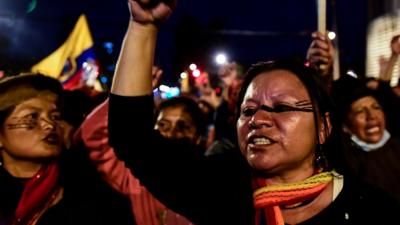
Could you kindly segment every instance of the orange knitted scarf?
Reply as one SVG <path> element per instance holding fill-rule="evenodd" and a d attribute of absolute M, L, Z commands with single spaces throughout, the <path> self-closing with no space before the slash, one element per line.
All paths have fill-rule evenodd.
<path fill-rule="evenodd" d="M 322 172 L 324 173 L 319 173 L 299 182 L 287 184 L 267 185 L 265 179 L 256 178 L 255 182 L 256 188 L 253 195 L 254 203 L 256 210 L 256 224 L 260 225 L 262 213 L 264 212 L 265 220 L 268 225 L 284 225 L 284 221 L 282 215 L 280 207 L 294 205 L 314 198 L 320 194 L 327 186 L 332 181 L 333 177 L 332 172 Z"/>

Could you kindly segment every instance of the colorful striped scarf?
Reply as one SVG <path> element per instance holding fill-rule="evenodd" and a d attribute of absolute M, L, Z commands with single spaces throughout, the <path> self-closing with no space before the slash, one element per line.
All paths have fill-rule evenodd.
<path fill-rule="evenodd" d="M 263 218 L 261 218 L 263 214 L 268 225 L 284 225 L 284 221 L 282 215 L 280 207 L 285 206 L 292 206 L 314 198 L 320 194 L 327 186 L 332 181 L 333 177 L 332 172 L 322 172 L 324 173 L 319 173 L 299 182 L 287 184 L 267 185 L 265 179 L 256 178 L 255 183 L 256 188 L 253 195 L 254 203 L 256 210 L 256 224 L 260 225 Z"/>

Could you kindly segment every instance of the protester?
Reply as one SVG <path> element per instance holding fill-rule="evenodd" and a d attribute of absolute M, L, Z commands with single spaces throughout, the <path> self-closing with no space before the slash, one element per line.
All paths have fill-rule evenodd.
<path fill-rule="evenodd" d="M 344 154 L 351 174 L 354 175 L 375 186 L 383 189 L 400 202 L 400 192 L 399 194 L 400 183 L 398 178 L 400 174 L 400 167 L 398 163 L 400 160 L 400 140 L 398 134 L 399 126 L 397 117 L 398 117 L 399 100 L 394 97 L 388 85 L 383 82 L 377 81 L 377 87 L 373 88 L 370 79 L 355 78 L 347 75 L 342 75 L 338 80 L 333 82 L 332 89 L 332 95 L 338 108 L 339 116 L 343 131 L 345 132 L 344 140 L 345 148 Z M 317 33 L 314 36 L 315 39 L 310 47 L 309 53 L 319 52 L 319 55 L 313 54 L 308 55 L 309 60 L 318 64 L 318 62 L 329 61 L 325 58 L 330 58 L 329 53 L 326 48 L 321 47 L 321 34 Z M 396 50 L 397 45 L 394 45 L 392 40 L 392 51 Z M 387 112 L 391 112 L 391 116 L 387 116 Z M 393 115 L 394 111 L 398 114 Z M 327 43 L 330 40 L 325 39 Z M 329 70 L 329 66 L 325 69 Z"/>
<path fill-rule="evenodd" d="M 168 17 L 174 7 L 173 2 L 162 2 L 153 7 L 142 8 L 136 1 L 130 0 L 131 20 L 125 38 L 111 91 L 109 107 L 109 128 L 110 142 L 118 155 L 150 191 L 167 206 L 186 216 L 196 224 L 295 224 L 381 224 L 394 220 L 399 207 L 383 193 L 337 172 L 341 172 L 338 148 L 335 138 L 337 125 L 334 121 L 334 111 L 326 91 L 313 70 L 296 61 L 279 61 L 254 65 L 247 73 L 238 101 L 239 116 L 237 124 L 238 143 L 241 149 L 207 157 L 192 152 L 193 144 L 168 140 L 152 129 L 152 119 L 153 103 L 151 83 L 151 66 L 153 62 L 157 34 L 160 23 Z M 124 131 L 126 127 L 132 128 L 129 133 Z"/>
<path fill-rule="evenodd" d="M 82 139 L 89 151 L 91 159 L 96 165 L 98 170 L 103 177 L 112 187 L 130 198 L 134 215 L 138 225 L 161 225 L 165 224 L 172 225 L 183 225 L 192 223 L 182 216 L 167 208 L 159 202 L 140 183 L 122 161 L 118 160 L 113 150 L 108 144 L 108 134 L 107 130 L 108 126 L 107 120 L 108 112 L 108 102 L 107 100 L 92 112 L 83 123 L 79 131 L 79 139 Z M 154 129 L 158 130 L 165 137 L 172 140 L 182 140 L 191 142 L 198 147 L 194 150 L 199 154 L 204 154 L 205 147 L 203 138 L 206 128 L 205 120 L 203 113 L 197 104 L 195 100 L 188 97 L 181 96 L 165 100 L 159 104 Z"/>
<path fill-rule="evenodd" d="M 134 223 L 127 199 L 115 192 L 104 182 L 99 177 L 86 155 L 81 154 L 77 147 L 64 150 L 63 128 L 64 123 L 61 111 L 63 106 L 62 87 L 58 80 L 38 74 L 29 74 L 4 78 L 0 82 L 0 151 L 1 155 L 0 178 L 0 224 L 18 224 L 27 225 L 36 224 L 40 225 L 47 224 L 70 225 L 75 224 L 90 225 L 115 224 L 126 225 Z"/>
<path fill-rule="evenodd" d="M 175 225 L 188 225 L 192 223 L 185 218 L 169 209 L 162 204 L 140 183 L 138 179 L 134 177 L 130 169 L 126 167 L 124 162 L 118 159 L 113 150 L 108 143 L 108 134 L 107 130 L 108 126 L 108 99 L 106 101 L 94 109 L 94 110 L 85 120 L 80 128 L 76 138 L 83 141 L 87 149 L 90 153 L 90 157 L 92 161 L 96 166 L 103 179 L 107 181 L 111 187 L 129 198 L 131 202 L 131 208 L 136 220 L 136 224 L 141 225 L 162 225 L 166 224 Z M 194 137 L 191 141 L 197 141 Z M 163 116 L 162 120 L 167 120 Z M 174 138 L 170 136 L 168 138 Z"/>

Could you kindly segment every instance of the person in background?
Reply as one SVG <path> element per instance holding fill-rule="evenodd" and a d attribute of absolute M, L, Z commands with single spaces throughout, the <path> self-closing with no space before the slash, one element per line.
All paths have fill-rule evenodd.
<path fill-rule="evenodd" d="M 373 185 L 386 191 L 394 198 L 400 202 L 400 181 L 398 178 L 400 174 L 400 167 L 398 163 L 400 160 L 400 140 L 397 132 L 400 126 L 395 121 L 394 116 L 388 117 L 386 112 L 391 111 L 397 112 L 396 108 L 400 105 L 398 101 L 388 101 L 392 95 L 391 91 L 383 91 L 383 87 L 384 83 L 378 83 L 379 87 L 372 88 L 370 83 L 366 80 L 359 79 L 346 75 L 342 75 L 338 80 L 333 82 L 332 89 L 332 95 L 338 108 L 339 116 L 343 131 L 345 132 L 344 139 L 345 149 L 344 154 L 351 174 L 356 176 Z M 322 40 L 319 33 L 313 36 L 315 39 L 311 45 L 309 52 L 321 52 L 318 56 L 314 54 L 307 55 L 310 61 L 324 63 L 330 58 L 328 50 L 319 44 Z M 324 45 L 331 45 L 328 42 Z M 388 122 L 391 129 L 388 129 Z M 395 47 L 392 43 L 392 48 Z"/>
<path fill-rule="evenodd" d="M 115 192 L 104 182 L 100 178 L 86 156 L 81 154 L 76 146 L 65 151 L 64 147 L 64 127 L 62 111 L 63 103 L 63 90 L 59 81 L 53 78 L 38 74 L 28 74 L 8 77 L 0 80 L 0 176 L 0 224 L 44 225 L 49 224 L 67 225 L 78 224 L 92 225 L 115 224 L 123 225 L 134 224 L 127 199 Z"/>
<path fill-rule="evenodd" d="M 206 120 L 205 115 L 198 105 L 197 101 L 189 97 L 182 96 L 178 96 L 170 99 L 165 100 L 158 105 L 158 113 L 155 124 L 155 129 L 160 131 L 160 132 L 164 137 L 172 139 L 181 139 L 185 138 L 189 140 L 195 144 L 205 147 L 204 139 L 204 135 L 206 131 Z"/>
<path fill-rule="evenodd" d="M 399 136 L 395 136 L 387 130 L 387 123 L 384 109 L 377 97 L 377 93 L 367 88 L 364 82 L 349 76 L 345 76 L 334 83 L 333 88 L 333 94 L 337 105 L 340 109 L 340 116 L 343 126 L 343 130 L 346 134 L 345 138 L 346 148 L 345 154 L 351 173 L 374 185 L 387 191 L 393 197 L 400 202 L 400 195 L 399 191 L 400 185 L 400 181 L 398 178 L 400 175 L 400 167 L 398 162 L 400 161 L 400 140 Z"/>
<path fill-rule="evenodd" d="M 123 161 L 118 160 L 113 150 L 108 143 L 107 121 L 108 111 L 108 100 L 94 110 L 85 120 L 79 130 L 77 138 L 82 140 L 87 148 L 90 152 L 90 157 L 97 167 L 97 169 L 104 179 L 115 189 L 126 196 L 131 200 L 132 210 L 138 225 L 191 225 L 192 223 L 182 216 L 169 209 L 162 204 L 144 187 L 140 183 L 126 166 Z M 206 129 L 206 125 L 204 115 L 198 106 L 196 101 L 188 97 L 181 96 L 165 100 L 158 104 L 155 124 L 154 129 L 158 130 L 164 137 L 178 142 L 183 141 L 188 141 L 198 147 L 194 150 L 198 154 L 204 154 L 205 148 L 203 137 Z"/>
<path fill-rule="evenodd" d="M 199 99 L 197 102 L 199 107 L 203 113 L 204 115 L 206 125 L 206 131 L 204 135 L 205 145 L 206 149 L 204 154 L 208 153 L 206 152 L 210 145 L 214 142 L 215 138 L 215 134 L 214 119 L 215 108 L 207 101 L 203 99 Z"/>
<path fill-rule="evenodd" d="M 191 151 L 195 146 L 189 142 L 178 142 L 167 139 L 154 129 L 151 116 L 154 105 L 151 84 L 151 67 L 153 63 L 157 34 L 161 22 L 168 18 L 175 6 L 174 2 L 159 2 L 153 6 L 142 7 L 137 1 L 129 0 L 131 18 L 124 41 L 113 82 L 109 102 L 109 130 L 110 142 L 119 158 L 124 160 L 126 164 L 149 190 L 162 202 L 199 225 L 206 224 L 280 224 L 373 224 L 388 223 L 395 218 L 400 206 L 382 192 L 362 183 L 342 172 L 340 147 L 336 141 L 337 129 L 334 108 L 320 78 L 313 69 L 305 66 L 303 62 L 291 60 L 281 60 L 253 65 L 247 72 L 238 98 L 237 137 L 240 148 L 207 157 Z M 126 127 L 132 128 L 129 133 L 124 131 Z"/>
<path fill-rule="evenodd" d="M 235 128 L 236 124 L 235 117 L 235 108 L 237 104 L 237 99 L 239 90 L 241 85 L 243 81 L 243 70 L 242 66 L 234 62 L 222 66 L 218 72 L 219 79 L 221 80 L 223 92 L 222 93 L 222 98 L 219 105 L 216 107 L 214 115 L 214 131 L 215 135 L 213 143 L 209 147 L 206 152 L 206 155 L 209 156 L 215 154 L 219 154 L 232 149 L 236 148 L 237 144 L 237 138 Z"/>

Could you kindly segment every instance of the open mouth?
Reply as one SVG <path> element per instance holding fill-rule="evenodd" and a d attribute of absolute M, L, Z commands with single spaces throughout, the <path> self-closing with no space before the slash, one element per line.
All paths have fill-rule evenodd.
<path fill-rule="evenodd" d="M 58 145 L 60 142 L 60 136 L 55 133 L 50 133 L 50 134 L 46 136 L 43 140 L 48 144 L 53 145 Z"/>
<path fill-rule="evenodd" d="M 271 139 L 264 136 L 253 136 L 251 137 L 250 137 L 248 142 L 250 146 L 251 145 L 256 146 L 269 145 L 273 143 L 273 141 Z"/>
<path fill-rule="evenodd" d="M 372 127 L 368 127 L 367 126 L 366 131 L 367 134 L 371 134 L 376 133 L 380 131 L 380 127 L 378 126 L 370 126 Z"/>

